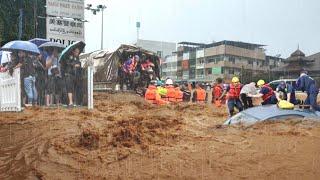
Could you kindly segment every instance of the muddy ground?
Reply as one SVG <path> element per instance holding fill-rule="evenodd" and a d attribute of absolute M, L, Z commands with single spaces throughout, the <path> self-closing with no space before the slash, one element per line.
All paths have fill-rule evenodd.
<path fill-rule="evenodd" d="M 85 109 L 57 109 L 35 108 L 27 109 L 21 113 L 0 113 L 0 179 L 318 179 L 320 175 L 320 124 L 314 122 L 292 119 L 282 122 L 262 123 L 247 127 L 242 126 L 226 127 L 220 126 L 227 117 L 225 108 L 216 109 L 209 105 L 184 104 L 159 107 L 147 104 L 142 98 L 129 94 L 112 94 L 100 93 L 95 95 L 95 108 L 92 112 Z"/>

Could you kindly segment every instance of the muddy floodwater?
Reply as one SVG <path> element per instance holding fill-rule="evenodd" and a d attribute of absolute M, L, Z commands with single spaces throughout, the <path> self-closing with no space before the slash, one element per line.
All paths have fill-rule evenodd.
<path fill-rule="evenodd" d="M 95 101 L 95 109 L 91 111 L 84 109 L 67 109 L 33 108 L 27 109 L 20 113 L 0 113 L 0 179 L 320 179 L 320 123 L 298 119 L 290 119 L 286 121 L 260 123 L 249 127 L 239 126 L 226 127 L 220 126 L 227 117 L 225 108 L 216 109 L 209 105 L 184 104 L 163 106 L 159 107 L 147 104 L 141 97 L 130 94 L 115 94 L 99 93 L 94 95 Z"/>

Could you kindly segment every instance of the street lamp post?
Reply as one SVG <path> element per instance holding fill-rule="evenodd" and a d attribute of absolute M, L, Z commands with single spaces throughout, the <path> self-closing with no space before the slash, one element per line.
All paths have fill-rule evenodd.
<path fill-rule="evenodd" d="M 104 5 L 99 5 L 95 8 L 92 8 L 92 4 L 87 4 L 87 7 L 84 9 L 89 10 L 91 10 L 94 15 L 96 15 L 97 12 L 101 11 L 102 13 L 101 29 L 101 51 L 103 48 L 103 27 L 104 26 L 103 22 L 104 24 L 103 19 L 103 15 L 104 9 L 108 8 Z"/>

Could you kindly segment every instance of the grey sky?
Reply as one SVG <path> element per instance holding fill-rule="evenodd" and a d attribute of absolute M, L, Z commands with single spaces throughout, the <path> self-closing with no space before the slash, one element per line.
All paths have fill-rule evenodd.
<path fill-rule="evenodd" d="M 104 45 L 105 49 L 113 49 L 117 47 L 122 43 L 134 43 L 136 40 L 136 30 L 135 25 L 136 21 L 141 21 L 140 38 L 143 39 L 176 42 L 182 41 L 203 42 L 208 43 L 213 41 L 228 40 L 242 41 L 246 42 L 266 44 L 267 54 L 272 55 L 281 54 L 283 58 L 289 56 L 300 44 L 300 49 L 309 55 L 320 51 L 320 0 L 85 0 L 85 4 L 90 3 L 94 5 L 101 4 L 105 4 L 107 7 L 104 14 Z M 101 17 L 100 13 L 94 16 L 91 12 L 85 11 L 85 17 L 89 22 L 86 23 L 85 31 L 87 47 L 88 52 L 95 50 L 100 49 Z"/>

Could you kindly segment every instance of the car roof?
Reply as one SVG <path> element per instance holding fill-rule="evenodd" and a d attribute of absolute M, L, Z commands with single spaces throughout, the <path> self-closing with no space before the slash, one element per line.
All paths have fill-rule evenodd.
<path fill-rule="evenodd" d="M 270 83 L 277 82 L 281 82 L 285 81 L 286 82 L 290 81 L 294 81 L 294 82 L 298 80 L 296 79 L 281 79 L 279 80 L 275 80 L 270 82 Z"/>
<path fill-rule="evenodd" d="M 320 113 L 309 110 L 293 109 L 295 110 L 286 110 L 278 108 L 277 105 L 267 105 L 263 106 L 259 106 L 247 109 L 247 110 L 240 112 L 242 116 L 240 119 L 235 120 L 236 116 L 233 120 L 233 116 L 225 122 L 228 124 L 233 124 L 232 121 L 234 120 L 238 122 L 240 121 L 244 123 L 249 122 L 247 123 L 251 123 L 254 121 L 263 121 L 274 118 L 282 116 L 299 116 L 306 117 L 315 118 L 320 120 Z"/>

